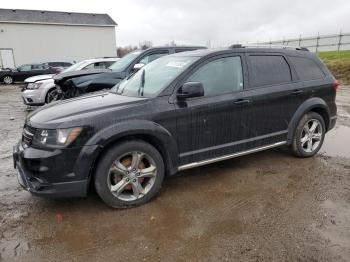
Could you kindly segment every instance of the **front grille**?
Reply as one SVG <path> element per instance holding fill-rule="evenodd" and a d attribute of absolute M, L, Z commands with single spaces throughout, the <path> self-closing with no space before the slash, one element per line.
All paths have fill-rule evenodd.
<path fill-rule="evenodd" d="M 31 146 L 36 129 L 27 125 L 25 125 L 23 130 L 22 137 L 22 145 L 25 147 Z"/>

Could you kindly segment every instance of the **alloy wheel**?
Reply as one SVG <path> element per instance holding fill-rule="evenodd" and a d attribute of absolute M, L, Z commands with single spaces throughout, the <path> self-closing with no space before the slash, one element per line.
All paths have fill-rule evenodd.
<path fill-rule="evenodd" d="M 7 84 L 12 84 L 13 82 L 13 78 L 10 76 L 5 76 L 3 79 L 4 83 Z"/>
<path fill-rule="evenodd" d="M 57 90 L 53 90 L 49 92 L 47 96 L 47 103 L 50 103 L 54 101 L 58 100 L 58 94 Z"/>
<path fill-rule="evenodd" d="M 141 198 L 147 194 L 152 188 L 155 182 L 157 174 L 157 168 L 154 160 L 146 153 L 133 151 L 125 154 L 120 157 L 114 161 L 109 170 L 107 178 L 107 183 L 110 190 L 113 195 L 120 200 L 127 201 L 133 201 Z"/>
<path fill-rule="evenodd" d="M 320 145 L 323 134 L 323 129 L 321 124 L 319 120 L 315 119 L 309 119 L 305 124 L 302 131 L 300 141 L 301 147 L 305 152 L 310 153 L 314 152 L 319 146 Z"/>

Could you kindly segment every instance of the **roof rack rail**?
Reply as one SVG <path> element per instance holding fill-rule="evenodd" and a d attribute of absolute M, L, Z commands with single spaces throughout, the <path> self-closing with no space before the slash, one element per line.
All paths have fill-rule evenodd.
<path fill-rule="evenodd" d="M 305 47 L 297 46 L 293 46 L 279 45 L 261 44 L 247 44 L 243 46 L 244 45 L 238 44 L 233 44 L 235 45 L 231 45 L 230 48 L 243 48 L 247 47 L 264 48 L 275 48 L 290 49 L 294 50 L 309 51 L 309 49 Z"/>

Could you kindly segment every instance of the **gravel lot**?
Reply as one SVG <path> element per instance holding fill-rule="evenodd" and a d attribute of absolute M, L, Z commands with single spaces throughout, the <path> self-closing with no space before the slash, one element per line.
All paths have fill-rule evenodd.
<path fill-rule="evenodd" d="M 113 210 L 104 205 L 93 191 L 86 199 L 49 200 L 33 197 L 18 186 L 12 160 L 12 146 L 20 137 L 27 108 L 22 104 L 19 87 L 0 86 L 0 133 L 2 140 L 0 151 L 0 261 L 193 261 L 350 261 L 350 87 L 342 87 L 338 92 L 338 122 L 336 128 L 327 134 L 321 153 L 311 159 L 299 159 L 291 156 L 286 148 L 280 148 L 193 169 L 166 180 L 159 196 L 147 205 L 127 210 Z"/>

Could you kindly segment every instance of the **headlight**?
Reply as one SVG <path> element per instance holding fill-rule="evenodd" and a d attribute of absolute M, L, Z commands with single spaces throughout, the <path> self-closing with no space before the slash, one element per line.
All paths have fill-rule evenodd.
<path fill-rule="evenodd" d="M 36 89 L 41 88 L 39 87 L 43 85 L 43 83 L 41 82 L 37 82 L 39 83 L 30 83 L 27 85 L 27 89 Z"/>
<path fill-rule="evenodd" d="M 82 128 L 80 127 L 74 127 L 76 128 L 60 129 L 45 129 L 37 130 L 34 137 L 33 142 L 34 145 L 42 145 L 53 146 L 64 147 L 69 145 L 78 137 L 82 130 Z"/>

